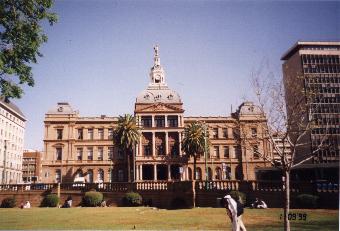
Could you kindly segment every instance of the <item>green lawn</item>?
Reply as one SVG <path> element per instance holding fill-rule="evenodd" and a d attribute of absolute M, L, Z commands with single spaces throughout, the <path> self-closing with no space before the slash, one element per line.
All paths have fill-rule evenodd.
<path fill-rule="evenodd" d="M 164 230 L 168 229 L 187 230 L 230 230 L 230 223 L 223 208 L 201 208 L 177 210 L 171 210 L 157 209 L 145 207 L 133 208 L 109 207 L 107 208 L 75 208 L 67 209 L 49 208 L 13 209 L 0 209 L 0 229 L 98 229 L 113 229 L 124 230 L 136 228 L 137 229 L 149 229 Z M 338 210 L 292 210 L 293 213 L 303 213 L 307 214 L 307 221 L 292 221 L 292 230 L 300 231 L 309 230 L 327 231 L 328 230 L 338 230 L 339 223 L 338 214 Z M 281 209 L 269 209 L 263 210 L 245 209 L 244 222 L 248 231 L 269 231 L 282 230 L 282 222 L 280 219 Z"/>

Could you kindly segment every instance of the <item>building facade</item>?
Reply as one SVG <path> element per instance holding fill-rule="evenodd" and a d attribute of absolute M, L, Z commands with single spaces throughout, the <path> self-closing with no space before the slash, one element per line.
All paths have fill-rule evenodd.
<path fill-rule="evenodd" d="M 159 180 L 191 180 L 196 173 L 197 179 L 220 180 L 236 179 L 241 180 L 255 180 L 257 169 L 271 165 L 259 153 L 270 155 L 267 142 L 263 139 L 254 139 L 263 134 L 261 130 L 265 118 L 259 109 L 251 102 L 246 102 L 241 105 L 236 112 L 224 117 L 185 117 L 183 103 L 178 93 L 170 89 L 166 83 L 165 72 L 160 63 L 159 48 L 155 46 L 154 64 L 150 72 L 150 82 L 147 88 L 137 95 L 134 112 L 141 130 L 140 140 L 135 149 L 135 165 L 130 168 L 136 181 Z M 44 182 L 53 182 L 57 181 L 72 182 L 75 178 L 84 176 L 88 182 L 100 182 L 127 181 L 127 163 L 126 156 L 113 146 L 112 133 L 116 125 L 118 118 L 105 116 L 97 117 L 80 117 L 78 112 L 72 109 L 68 103 L 58 103 L 57 106 L 47 112 L 45 118 L 45 126 L 43 172 L 42 178 Z M 195 120 L 205 123 L 209 131 L 211 144 L 207 156 L 201 156 L 197 161 L 197 170 L 194 174 L 193 161 L 181 149 L 184 127 Z M 246 139 L 253 145 L 249 149 L 242 140 L 247 134 L 253 134 Z"/>
<path fill-rule="evenodd" d="M 22 182 L 22 169 L 23 147 L 24 143 L 25 121 L 26 121 L 25 117 L 18 107 L 7 99 L 0 97 L 0 180 L 2 184 L 14 183 L 18 183 Z"/>
<path fill-rule="evenodd" d="M 34 183 L 41 182 L 41 174 L 42 176 L 41 163 L 42 153 L 38 151 L 30 150 L 24 150 L 23 154 L 22 169 L 22 179 L 24 183 Z"/>
<path fill-rule="evenodd" d="M 340 42 L 297 42 L 294 46 L 287 51 L 282 57 L 283 62 L 283 71 L 288 115 L 292 121 L 295 121 L 294 116 L 300 116 L 305 113 L 307 119 L 313 121 L 309 131 L 303 138 L 304 145 L 300 148 L 297 157 L 298 161 L 309 155 L 313 155 L 312 160 L 303 167 L 310 168 L 311 173 L 315 173 L 317 179 L 338 179 L 339 154 L 340 146 Z M 294 105 L 298 105 L 302 102 L 301 106 L 297 107 L 296 111 L 288 110 Z"/>

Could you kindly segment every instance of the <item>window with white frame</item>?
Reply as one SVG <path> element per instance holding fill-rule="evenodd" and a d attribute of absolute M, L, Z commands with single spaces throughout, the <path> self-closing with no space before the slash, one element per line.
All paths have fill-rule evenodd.
<path fill-rule="evenodd" d="M 93 130 L 94 129 L 90 128 L 88 130 L 88 138 L 89 140 L 93 140 L 94 136 L 93 135 Z"/>
<path fill-rule="evenodd" d="M 77 148 L 77 160 L 82 160 L 83 158 L 83 148 Z"/>
<path fill-rule="evenodd" d="M 87 158 L 89 160 L 93 160 L 93 148 L 92 147 L 87 149 L 87 155 L 88 153 Z"/>
<path fill-rule="evenodd" d="M 103 160 L 103 147 L 98 147 L 98 160 Z"/>

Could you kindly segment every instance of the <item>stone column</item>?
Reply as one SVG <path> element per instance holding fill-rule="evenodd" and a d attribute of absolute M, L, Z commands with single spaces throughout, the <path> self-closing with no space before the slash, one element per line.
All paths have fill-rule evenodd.
<path fill-rule="evenodd" d="M 169 154 L 169 150 L 168 137 L 168 132 L 165 132 L 165 154 L 168 155 Z"/>
<path fill-rule="evenodd" d="M 168 180 L 171 180 L 171 170 L 170 166 L 171 166 L 169 163 L 168 168 Z"/>
<path fill-rule="evenodd" d="M 155 127 L 154 116 L 155 115 L 150 116 L 152 117 L 152 127 Z"/>
<path fill-rule="evenodd" d="M 179 140 L 178 140 L 179 142 L 178 147 L 179 145 L 178 149 L 179 147 L 179 156 L 182 156 L 181 144 L 182 140 L 182 132 L 178 132 L 178 136 Z"/>
<path fill-rule="evenodd" d="M 140 173 L 140 169 L 139 171 L 140 167 L 139 165 L 136 165 L 136 179 L 137 181 L 140 180 L 139 177 Z"/>
<path fill-rule="evenodd" d="M 167 115 L 165 115 L 165 127 L 168 127 Z"/>
<path fill-rule="evenodd" d="M 155 147 L 155 132 L 152 132 L 152 156 L 156 156 Z"/>
<path fill-rule="evenodd" d="M 142 144 L 142 136 L 140 136 L 139 141 L 139 145 L 138 143 L 139 148 L 139 152 L 137 152 L 137 155 L 142 156 L 142 151 L 143 153 L 142 147 L 143 149 Z"/>
<path fill-rule="evenodd" d="M 154 179 L 156 182 L 157 178 L 157 164 L 155 164 L 154 167 Z"/>
<path fill-rule="evenodd" d="M 142 180 L 143 180 L 143 165 L 139 165 L 139 172 L 140 170 L 139 179 Z"/>

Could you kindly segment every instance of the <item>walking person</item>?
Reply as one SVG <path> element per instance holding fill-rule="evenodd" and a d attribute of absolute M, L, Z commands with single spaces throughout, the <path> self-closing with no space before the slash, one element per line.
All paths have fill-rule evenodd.
<path fill-rule="evenodd" d="M 237 201 L 236 199 L 237 209 L 237 223 L 238 227 L 237 231 L 242 230 L 242 231 L 246 231 L 246 229 L 243 222 L 242 217 L 242 216 L 244 212 L 244 208 L 241 198 L 239 197 Z"/>
<path fill-rule="evenodd" d="M 227 215 L 228 215 L 232 223 L 232 231 L 246 231 L 246 229 L 243 223 L 242 217 L 243 211 L 243 205 L 238 201 L 240 200 L 236 201 L 229 195 L 227 195 L 223 198 L 224 206 L 227 211 Z"/>

